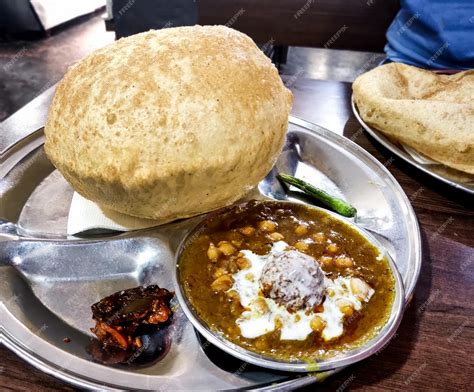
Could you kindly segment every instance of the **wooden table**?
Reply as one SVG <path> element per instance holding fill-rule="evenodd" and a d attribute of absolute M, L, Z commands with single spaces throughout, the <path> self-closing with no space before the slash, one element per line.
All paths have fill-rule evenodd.
<path fill-rule="evenodd" d="M 348 368 L 318 386 L 318 390 L 327 391 L 348 389 L 381 390 L 437 390 L 470 391 L 474 390 L 474 316 L 474 215 L 472 206 L 474 199 L 433 179 L 406 164 L 367 136 L 351 113 L 350 106 L 350 84 L 346 83 L 302 79 L 290 80 L 286 81 L 294 92 L 295 102 L 292 114 L 347 136 L 367 150 L 383 163 L 399 182 L 412 203 L 420 223 L 423 245 L 423 262 L 420 278 L 412 301 L 408 308 L 395 338 L 375 356 Z M 43 374 L 4 348 L 0 348 L 0 390 L 26 390 L 45 391 L 53 388 L 59 390 L 72 390 L 74 389 L 48 375 Z M 21 113 L 17 113 L 19 124 Z M 313 386 L 308 391 L 317 388 Z"/>

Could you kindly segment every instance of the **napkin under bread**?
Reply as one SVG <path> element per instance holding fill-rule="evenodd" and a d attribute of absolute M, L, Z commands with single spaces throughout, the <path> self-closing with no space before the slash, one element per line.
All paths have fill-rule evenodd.
<path fill-rule="evenodd" d="M 123 232 L 154 227 L 171 222 L 171 220 L 153 220 L 130 216 L 107 208 L 99 205 L 85 198 L 78 193 L 74 192 L 69 210 L 67 228 L 67 234 L 72 236 L 81 233 L 86 233 L 91 234 L 95 233 L 118 232 Z M 253 188 L 241 199 L 237 202 L 242 202 L 254 199 L 265 199 L 265 196 L 260 194 L 257 187 Z"/>
<path fill-rule="evenodd" d="M 130 231 L 157 226 L 166 222 L 156 220 L 152 220 L 130 216 L 102 207 L 74 192 L 68 216 L 67 231 L 67 235 L 74 235 L 79 233 L 90 232 Z"/>

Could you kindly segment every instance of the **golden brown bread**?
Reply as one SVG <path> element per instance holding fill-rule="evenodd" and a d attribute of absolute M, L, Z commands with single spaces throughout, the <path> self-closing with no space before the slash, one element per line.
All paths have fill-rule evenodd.
<path fill-rule="evenodd" d="M 248 36 L 224 26 L 194 26 L 152 31 L 125 38 L 95 52 L 71 68 L 59 85 L 50 109 L 45 130 L 45 149 L 50 160 L 81 195 L 99 204 L 129 215 L 167 221 L 206 212 L 236 201 L 252 188 L 269 172 L 282 148 L 293 98 L 291 92 L 285 88 L 275 67 Z"/>
<path fill-rule="evenodd" d="M 353 84 L 353 96 L 360 114 L 364 121 L 395 140 L 405 144 L 433 159 L 458 170 L 474 174 L 474 70 L 462 72 L 452 75 L 442 75 L 399 63 L 390 63 L 374 69 L 358 77 Z"/>

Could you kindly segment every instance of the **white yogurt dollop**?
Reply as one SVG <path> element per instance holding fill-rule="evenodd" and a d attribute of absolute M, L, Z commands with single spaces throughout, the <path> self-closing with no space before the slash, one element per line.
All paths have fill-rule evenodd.
<path fill-rule="evenodd" d="M 312 331 L 310 324 L 311 320 L 317 315 L 326 322 L 321 334 L 323 340 L 330 340 L 342 335 L 343 331 L 344 316 L 336 302 L 342 300 L 351 302 L 355 310 L 362 309 L 362 301 L 356 296 L 351 287 L 351 278 L 339 277 L 334 280 L 324 278 L 325 299 L 323 303 L 323 312 L 316 313 L 312 310 L 305 309 L 289 312 L 286 307 L 277 303 L 271 298 L 263 297 L 259 281 L 268 256 L 285 251 L 290 246 L 283 241 L 274 242 L 269 255 L 260 256 L 248 250 L 241 251 L 249 262 L 250 266 L 237 272 L 233 275 L 234 283 L 230 290 L 234 290 L 239 294 L 241 305 L 246 309 L 236 321 L 243 337 L 253 339 L 273 331 L 280 325 L 280 340 L 305 340 Z M 375 291 L 370 288 L 367 295 L 362 300 L 367 303 Z M 267 306 L 265 311 L 256 303 L 263 300 Z"/>

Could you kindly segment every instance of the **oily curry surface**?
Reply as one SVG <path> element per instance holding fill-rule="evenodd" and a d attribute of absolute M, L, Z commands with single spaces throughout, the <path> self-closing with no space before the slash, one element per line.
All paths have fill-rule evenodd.
<path fill-rule="evenodd" d="M 179 277 L 186 295 L 198 316 L 213 330 L 221 334 L 227 339 L 247 349 L 269 357 L 287 360 L 302 360 L 329 357 L 358 346 L 375 335 L 388 319 L 394 299 L 394 280 L 387 261 L 379 255 L 379 251 L 358 232 L 343 222 L 322 211 L 303 205 L 290 203 L 253 201 L 212 216 L 201 226 L 193 237 L 189 239 L 179 258 Z M 375 291 L 369 300 L 360 310 L 344 309 L 343 335 L 330 340 L 323 339 L 317 325 L 304 340 L 281 340 L 279 326 L 274 330 L 256 338 L 243 337 L 237 321 L 245 310 L 232 288 L 233 277 L 238 271 L 249 267 L 242 251 L 249 250 L 258 255 L 267 255 L 276 241 L 284 241 L 290 247 L 314 258 L 328 279 L 340 277 L 360 278 Z"/>

